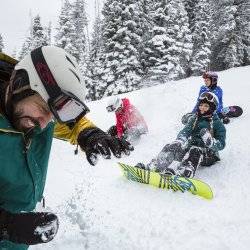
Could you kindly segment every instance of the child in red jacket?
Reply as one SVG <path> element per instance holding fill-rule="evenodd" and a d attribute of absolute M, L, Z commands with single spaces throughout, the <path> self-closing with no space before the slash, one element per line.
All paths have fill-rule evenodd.
<path fill-rule="evenodd" d="M 115 112 L 116 118 L 116 125 L 111 127 L 108 131 L 108 133 L 114 136 L 118 136 L 119 138 L 124 137 L 122 138 L 127 138 L 127 140 L 132 141 L 138 140 L 142 134 L 146 134 L 148 132 L 148 128 L 146 123 L 143 117 L 139 112 L 130 102 L 128 98 L 125 98 L 121 99 L 118 97 L 114 97 L 110 99 L 109 100 L 106 108 L 108 112 Z"/>

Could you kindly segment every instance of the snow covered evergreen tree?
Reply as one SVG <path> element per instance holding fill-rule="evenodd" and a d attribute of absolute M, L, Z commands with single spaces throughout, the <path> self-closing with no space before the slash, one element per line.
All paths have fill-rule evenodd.
<path fill-rule="evenodd" d="M 240 0 L 223 0 L 218 2 L 214 2 L 214 8 L 213 23 L 212 27 L 214 32 L 211 61 L 212 59 L 212 68 L 216 70 L 222 70 L 233 67 L 249 64 L 250 61 L 249 56 L 249 36 L 250 30 L 249 26 L 250 18 L 250 5 L 248 1 Z"/>
<path fill-rule="evenodd" d="M 143 73 L 143 77 L 147 77 L 148 71 L 148 55 L 146 51 L 147 51 L 147 44 L 150 39 L 151 39 L 153 26 L 152 14 L 154 9 L 154 4 L 152 1 L 148 0 L 140 0 L 138 1 L 139 13 L 139 17 L 140 33 L 138 33 L 141 37 L 142 42 L 138 45 L 139 58 Z"/>
<path fill-rule="evenodd" d="M 0 35 L 0 52 L 2 52 L 4 47 L 3 39 L 1 33 Z"/>
<path fill-rule="evenodd" d="M 242 66 L 246 65 L 250 65 L 250 1 L 242 0 L 236 0 L 235 3 L 238 7 L 236 15 L 236 22 L 238 30 L 238 33 L 241 38 L 241 43 L 238 44 L 243 46 L 237 50 L 243 51 L 240 57 L 241 64 Z"/>
<path fill-rule="evenodd" d="M 91 79 L 88 83 L 87 87 L 88 91 L 87 99 L 94 100 L 99 99 L 102 97 L 106 84 L 102 79 L 104 75 L 103 68 L 104 58 L 103 49 L 104 51 L 103 40 L 103 33 L 102 31 L 103 27 L 101 17 L 99 11 L 97 10 L 96 16 L 94 24 L 92 37 L 90 47 L 90 53 L 89 57 L 90 57 L 88 68 L 89 75 Z"/>
<path fill-rule="evenodd" d="M 210 38 L 210 30 L 211 4 L 206 0 L 199 0 L 197 4 L 194 9 L 193 16 L 192 32 L 193 44 L 193 52 L 191 58 L 190 66 L 191 74 L 196 75 L 200 74 L 209 68 L 210 64 L 211 47 Z"/>
<path fill-rule="evenodd" d="M 48 40 L 46 33 L 46 30 L 42 27 L 41 22 L 40 16 L 38 14 L 36 17 L 31 20 L 31 23 L 28 34 L 26 37 L 19 53 L 19 55 L 18 59 L 20 60 L 28 53 L 32 50 L 41 46 L 49 45 Z"/>
<path fill-rule="evenodd" d="M 163 81 L 170 79 L 175 79 L 184 77 L 188 68 L 188 64 L 192 50 L 192 44 L 190 32 L 188 25 L 188 20 L 187 13 L 181 0 L 157 0 L 155 7 L 155 11 L 153 15 L 154 24 L 153 31 L 153 35 L 151 39 L 147 44 L 148 64 L 150 68 L 149 72 L 157 77 L 155 78 Z"/>
<path fill-rule="evenodd" d="M 39 48 L 37 47 L 48 45 L 46 39 L 46 38 L 43 27 L 42 28 L 40 17 L 38 14 L 33 20 L 32 29 L 32 49 Z"/>
<path fill-rule="evenodd" d="M 86 66 L 87 55 L 88 49 L 88 44 L 87 37 L 88 39 L 87 31 L 88 23 L 85 8 L 85 0 L 77 0 L 73 3 L 72 10 L 72 19 L 75 30 L 75 31 L 72 35 L 74 36 L 72 41 L 76 49 L 76 53 L 74 55 L 77 59 L 77 61 L 81 64 L 85 64 L 85 68 Z"/>
<path fill-rule="evenodd" d="M 74 40 L 76 36 L 76 33 L 74 24 L 74 20 L 72 20 L 72 16 L 73 8 L 71 4 L 68 0 L 64 0 L 59 17 L 59 19 L 56 36 L 55 37 L 55 45 L 64 49 L 69 53 L 70 53 L 77 58 L 79 58 L 79 54 L 76 46 Z"/>
<path fill-rule="evenodd" d="M 103 30 L 105 57 L 104 79 L 107 83 L 107 86 L 104 92 L 105 95 L 111 95 L 131 91 L 138 88 L 138 83 L 140 79 L 141 69 L 138 57 L 137 45 L 141 42 L 141 37 L 137 34 L 139 25 L 136 21 L 139 14 L 136 2 L 132 0 L 108 0 L 104 5 L 103 11 L 104 21 L 104 32 Z"/>
<path fill-rule="evenodd" d="M 25 39 L 22 45 L 21 49 L 19 53 L 18 59 L 20 60 L 23 59 L 24 56 L 32 50 L 32 38 L 31 29 L 30 29 L 28 34 Z"/>
<path fill-rule="evenodd" d="M 196 6 L 198 5 L 199 0 L 184 0 L 184 5 L 188 15 L 189 23 L 189 27 L 192 34 L 195 24 L 195 14 L 197 10 Z M 206 3 L 209 4 L 210 0 Z"/>
<path fill-rule="evenodd" d="M 51 39 L 52 25 L 50 21 L 47 27 L 44 27 L 44 32 L 45 42 L 47 45 L 51 45 Z"/>

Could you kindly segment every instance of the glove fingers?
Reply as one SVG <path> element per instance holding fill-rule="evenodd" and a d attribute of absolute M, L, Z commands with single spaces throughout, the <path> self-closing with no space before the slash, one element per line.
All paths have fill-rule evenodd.
<path fill-rule="evenodd" d="M 89 163 L 93 166 L 95 166 L 97 164 L 98 158 L 97 153 L 92 151 L 92 150 L 90 151 L 86 151 L 86 157 Z"/>
<path fill-rule="evenodd" d="M 107 145 L 106 141 L 102 140 L 104 141 L 98 143 L 97 148 L 98 152 L 106 159 L 110 159 L 111 158 L 111 154 L 108 144 Z"/>
<path fill-rule="evenodd" d="M 121 147 L 123 151 L 133 151 L 134 149 L 134 147 L 127 141 L 123 139 L 120 140 Z"/>
<path fill-rule="evenodd" d="M 8 231 L 9 237 L 7 239 L 15 243 L 22 244 L 32 245 L 49 242 L 54 238 L 57 233 L 59 225 L 58 219 L 56 215 L 51 213 L 34 213 L 33 212 L 29 213 L 13 214 L 12 222 L 9 226 Z"/>
<path fill-rule="evenodd" d="M 54 238 L 57 233 L 59 225 L 59 223 L 58 219 L 56 215 L 51 213 L 46 213 L 45 215 L 44 213 L 43 221 L 40 222 L 42 223 L 39 223 L 34 232 L 34 234 L 37 238 L 38 241 L 39 239 L 41 243 L 46 243 L 50 241 Z"/>
<path fill-rule="evenodd" d="M 118 140 L 120 139 L 112 138 L 112 139 L 108 141 L 108 146 L 109 144 L 110 149 L 115 157 L 120 158 L 121 158 L 121 148 Z"/>

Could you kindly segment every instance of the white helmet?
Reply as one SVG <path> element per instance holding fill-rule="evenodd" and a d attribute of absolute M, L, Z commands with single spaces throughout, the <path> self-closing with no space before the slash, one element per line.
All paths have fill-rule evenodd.
<path fill-rule="evenodd" d="M 108 112 L 116 112 L 121 106 L 122 108 L 122 100 L 118 97 L 112 97 L 108 100 L 107 105 L 107 107 L 106 108 Z"/>
<path fill-rule="evenodd" d="M 35 91 L 41 95 L 43 99 L 47 102 L 49 98 L 49 94 L 48 94 L 40 77 L 34 65 L 31 55 L 33 53 L 35 54 L 41 52 L 54 78 L 61 90 L 69 92 L 76 96 L 80 101 L 84 102 L 85 100 L 86 90 L 84 82 L 78 65 L 75 58 L 71 55 L 67 53 L 64 49 L 58 47 L 52 46 L 43 46 L 33 51 L 27 55 L 15 66 L 15 70 L 19 70 L 23 69 L 28 73 L 30 88 Z"/>
<path fill-rule="evenodd" d="M 11 83 L 11 89 L 13 97 L 17 93 L 25 93 L 28 87 L 33 91 L 37 92 L 48 104 L 55 117 L 61 122 L 70 122 L 86 114 L 89 110 L 85 104 L 84 105 L 86 90 L 85 85 L 81 75 L 80 69 L 74 57 L 67 53 L 64 49 L 53 46 L 42 46 L 32 51 L 21 60 L 15 67 L 15 74 L 13 74 L 13 79 Z"/>

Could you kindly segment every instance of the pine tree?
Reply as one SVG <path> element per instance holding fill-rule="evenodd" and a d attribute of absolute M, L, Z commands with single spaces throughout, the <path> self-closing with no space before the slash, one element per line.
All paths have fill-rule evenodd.
<path fill-rule="evenodd" d="M 79 63 L 80 60 L 82 64 L 85 64 L 86 59 L 88 50 L 87 31 L 88 23 L 85 8 L 85 0 L 76 0 L 72 7 L 72 18 L 75 30 L 73 39 L 74 47 L 76 48 L 76 52 L 74 55 Z"/>
<path fill-rule="evenodd" d="M 0 52 L 2 52 L 4 47 L 3 39 L 1 33 L 0 35 Z"/>
<path fill-rule="evenodd" d="M 155 11 L 153 17 L 154 23 L 152 39 L 148 43 L 146 52 L 149 58 L 148 63 L 149 71 L 151 74 L 156 76 L 156 79 L 164 81 L 170 79 L 177 79 L 185 76 L 188 66 L 188 64 L 192 50 L 192 45 L 190 31 L 188 25 L 188 20 L 187 13 L 181 0 L 158 0 L 155 6 Z"/>
<path fill-rule="evenodd" d="M 199 1 L 194 10 L 193 25 L 193 31 L 192 35 L 193 39 L 193 51 L 190 64 L 191 71 L 190 73 L 194 75 L 198 75 L 200 74 L 209 68 L 210 64 L 211 45 L 210 40 L 210 26 L 211 8 L 209 2 L 206 0 L 199 0 Z"/>
<path fill-rule="evenodd" d="M 105 85 L 106 85 L 102 78 L 103 78 L 104 74 L 103 69 L 104 57 L 103 50 L 104 52 L 103 39 L 102 34 L 103 34 L 102 30 L 103 26 L 99 11 L 97 12 L 94 24 L 92 38 L 90 46 L 90 63 L 88 69 L 88 70 L 91 80 L 88 81 L 88 87 L 87 85 L 88 92 L 87 99 L 93 100 L 100 99 L 102 96 L 105 89 Z"/>
<path fill-rule="evenodd" d="M 51 39 L 52 25 L 50 21 L 47 27 L 44 27 L 44 34 L 45 44 L 47 45 L 51 45 Z"/>
<path fill-rule="evenodd" d="M 195 24 L 195 14 L 197 10 L 197 7 L 199 0 L 184 0 L 184 5 L 188 15 L 189 28 L 190 28 L 191 33 L 193 32 Z M 209 2 L 211 1 L 208 0 L 207 3 L 209 6 Z"/>
<path fill-rule="evenodd" d="M 19 53 L 18 59 L 20 60 L 23 59 L 24 56 L 29 53 L 32 49 L 32 42 L 31 29 L 29 33 L 26 37 L 25 40 L 22 45 L 21 49 Z"/>
<path fill-rule="evenodd" d="M 48 40 L 46 33 L 46 29 L 43 28 L 41 24 L 41 20 L 39 15 L 38 15 L 34 18 L 31 17 L 31 24 L 29 28 L 28 34 L 26 37 L 19 53 L 18 59 L 20 60 L 23 59 L 24 56 L 32 50 L 41 46 L 49 45 Z"/>
<path fill-rule="evenodd" d="M 57 28 L 57 33 L 55 37 L 55 45 L 64 49 L 69 53 L 76 57 L 76 59 L 79 55 L 76 47 L 75 46 L 74 39 L 76 36 L 75 32 L 76 33 L 73 20 L 72 19 L 72 6 L 68 0 L 64 0 L 59 17 L 59 24 Z"/>
<path fill-rule="evenodd" d="M 139 60 L 142 68 L 144 78 L 145 77 L 146 77 L 148 73 L 148 60 L 149 60 L 147 52 L 147 44 L 150 39 L 151 39 L 152 35 L 153 23 L 153 19 L 152 14 L 154 10 L 154 4 L 152 1 L 148 0 L 140 0 L 138 1 L 139 13 L 139 21 L 140 29 L 138 34 L 141 36 L 141 42 L 138 47 L 139 56 Z"/>
<path fill-rule="evenodd" d="M 241 65 L 250 65 L 250 1 L 240 0 L 238 0 L 234 2 L 236 2 L 238 6 L 238 8 L 236 20 L 237 25 L 239 34 L 242 40 L 242 61 Z"/>
<path fill-rule="evenodd" d="M 32 49 L 39 48 L 37 47 L 48 45 L 46 41 L 46 36 L 45 38 L 44 30 L 41 24 L 40 16 L 38 15 L 34 18 L 32 28 Z"/>
<path fill-rule="evenodd" d="M 141 74 L 140 64 L 138 58 L 138 52 L 136 48 L 141 41 L 140 37 L 137 33 L 139 24 L 136 22 L 138 15 L 138 9 L 133 0 L 108 0 L 105 4 L 103 9 L 104 21 L 104 31 L 103 35 L 104 39 L 105 59 L 105 77 L 104 79 L 107 83 L 107 87 L 104 94 L 107 95 L 122 93 L 134 90 L 134 89 L 138 88 L 138 83 L 140 79 L 140 72 Z"/>
<path fill-rule="evenodd" d="M 214 4 L 214 12 L 213 19 L 214 21 L 212 27 L 214 32 L 213 35 L 213 40 L 212 53 L 211 60 L 212 68 L 216 70 L 222 70 L 233 67 L 249 64 L 249 33 L 250 31 L 249 26 L 250 16 L 249 18 L 250 9 L 248 1 L 238 0 L 224 0 Z"/>

